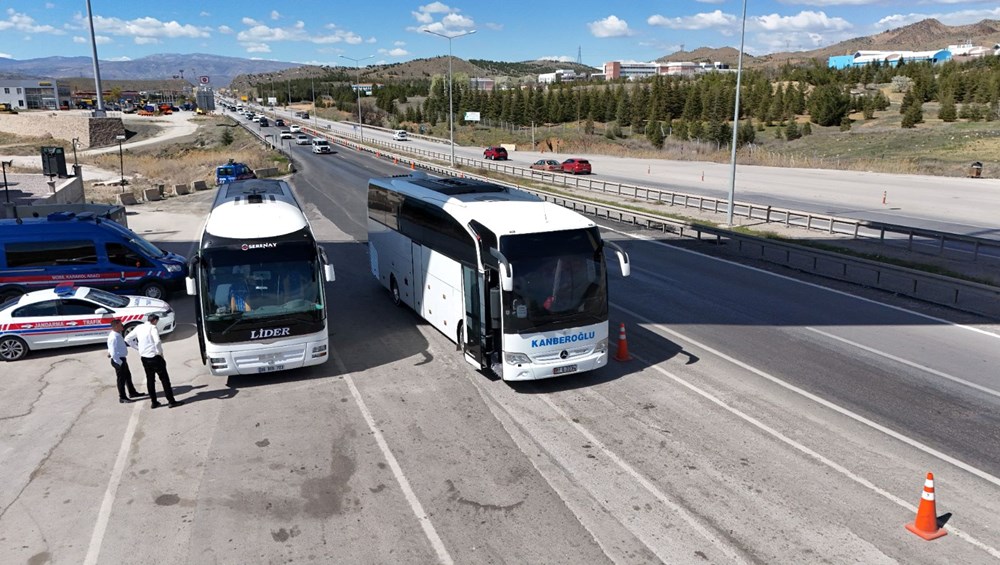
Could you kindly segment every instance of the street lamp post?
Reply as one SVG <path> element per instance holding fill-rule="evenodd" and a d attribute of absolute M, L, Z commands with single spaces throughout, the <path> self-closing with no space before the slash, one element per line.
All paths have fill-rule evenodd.
<path fill-rule="evenodd" d="M 355 63 L 357 71 L 357 84 L 356 84 L 359 125 L 359 142 L 363 142 L 363 124 L 362 117 L 361 100 L 360 96 L 361 92 L 360 81 L 360 61 L 361 61 L 375 57 L 372 55 L 361 58 L 356 58 L 348 57 L 344 55 L 339 55 L 342 57 Z"/>
<path fill-rule="evenodd" d="M 740 95 L 742 68 L 744 46 L 747 0 L 743 0 L 743 12 L 741 32 L 741 39 L 738 63 L 735 98 L 735 102 L 733 126 L 733 131 L 731 143 L 731 167 L 730 184 L 728 197 L 727 220 L 727 226 L 733 226 L 733 222 L 735 201 L 735 186 L 737 146 L 739 123 Z"/>
<path fill-rule="evenodd" d="M 2 166 L 3 174 L 4 191 L 7 205 L 10 203 L 8 188 L 8 184 L 6 174 L 6 166 L 12 166 L 13 160 L 9 160 L 7 161 L 0 161 L 0 166 Z"/>
<path fill-rule="evenodd" d="M 120 183 L 121 187 L 121 191 L 124 192 L 125 181 L 124 176 L 123 161 L 123 157 L 122 142 L 126 139 L 126 135 L 116 135 L 116 139 L 119 145 L 120 163 L 120 170 L 121 178 Z"/>
<path fill-rule="evenodd" d="M 425 29 L 425 32 L 447 39 L 449 46 L 449 122 L 451 153 L 451 167 L 455 166 L 454 120 L 453 97 L 452 56 L 452 40 L 456 38 L 476 33 L 476 29 L 453 35 L 446 35 Z"/>
<path fill-rule="evenodd" d="M 96 42 L 96 37 L 94 27 L 90 0 L 87 0 L 86 5 L 90 31 L 92 51 L 93 66 L 96 91 L 96 109 L 93 114 L 94 117 L 104 117 L 106 114 L 103 102 L 103 93 Z"/>

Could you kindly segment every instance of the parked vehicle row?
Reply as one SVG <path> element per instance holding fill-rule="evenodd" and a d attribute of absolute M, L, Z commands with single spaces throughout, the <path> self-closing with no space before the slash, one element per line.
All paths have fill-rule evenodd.
<path fill-rule="evenodd" d="M 592 170 L 589 161 L 585 159 L 571 158 L 561 162 L 551 159 L 541 159 L 533 163 L 529 169 L 547 172 L 562 172 L 572 174 L 591 174 Z"/>

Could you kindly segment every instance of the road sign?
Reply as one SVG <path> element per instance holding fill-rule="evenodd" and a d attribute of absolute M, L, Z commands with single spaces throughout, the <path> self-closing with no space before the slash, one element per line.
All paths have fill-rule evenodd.
<path fill-rule="evenodd" d="M 475 121 L 477 122 L 481 120 L 481 116 L 480 112 L 466 112 L 464 120 L 467 121 Z"/>
<path fill-rule="evenodd" d="M 210 83 L 210 77 L 205 75 L 201 75 L 203 76 L 199 76 L 199 82 L 206 85 Z"/>

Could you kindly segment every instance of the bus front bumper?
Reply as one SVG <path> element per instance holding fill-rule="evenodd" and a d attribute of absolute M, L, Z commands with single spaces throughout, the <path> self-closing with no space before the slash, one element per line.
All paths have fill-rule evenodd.
<path fill-rule="evenodd" d="M 537 380 L 572 375 L 598 369 L 606 365 L 608 360 L 608 352 L 606 346 L 603 350 L 599 349 L 585 356 L 556 361 L 513 364 L 505 362 L 502 367 L 502 373 L 501 378 L 506 381 L 520 381 Z"/>
<path fill-rule="evenodd" d="M 214 353 L 208 352 L 208 361 L 212 374 L 217 376 L 263 374 L 282 371 L 324 363 L 329 357 L 329 349 L 326 341 L 318 341 L 258 348 Z"/>

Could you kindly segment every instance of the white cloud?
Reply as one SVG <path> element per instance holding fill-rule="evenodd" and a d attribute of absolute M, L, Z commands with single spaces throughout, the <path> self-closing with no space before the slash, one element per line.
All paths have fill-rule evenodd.
<path fill-rule="evenodd" d="M 254 26 L 259 25 L 259 22 L 251 18 L 247 17 L 243 17 L 241 20 L 241 23 L 247 26 Z"/>
<path fill-rule="evenodd" d="M 805 5 L 818 7 L 837 6 L 859 6 L 866 5 L 885 4 L 884 0 L 780 0 L 782 3 L 792 5 Z M 938 3 L 957 2 L 966 2 L 969 0 L 939 0 Z"/>
<path fill-rule="evenodd" d="M 233 29 L 226 25 L 222 25 L 218 26 L 217 31 L 222 34 L 231 34 L 235 31 Z"/>
<path fill-rule="evenodd" d="M 351 45 L 361 44 L 365 41 L 363 37 L 351 31 L 340 29 L 334 24 L 328 24 L 324 27 L 332 31 L 329 33 L 314 35 L 307 32 L 304 21 L 298 21 L 290 27 L 273 27 L 254 21 L 254 25 L 238 33 L 235 39 L 248 49 L 259 49 L 269 43 L 282 41 L 293 42 L 308 42 L 321 45 L 326 44 L 345 43 Z M 252 52 L 270 52 L 257 50 Z"/>
<path fill-rule="evenodd" d="M 575 59 L 576 58 L 564 55 L 558 56 L 544 56 L 538 57 L 535 59 L 544 61 L 567 62 L 575 62 Z"/>
<path fill-rule="evenodd" d="M 831 18 L 823 12 L 803 11 L 798 14 L 790 16 L 782 16 L 776 13 L 768 15 L 754 17 L 749 19 L 752 27 L 767 31 L 783 33 L 801 31 L 841 31 L 853 28 L 851 23 L 839 17 Z"/>
<path fill-rule="evenodd" d="M 13 57 L 11 54 L 0 52 L 0 58 L 13 59 Z"/>
<path fill-rule="evenodd" d="M 715 28 L 730 28 L 736 23 L 737 19 L 735 15 L 723 13 L 720 9 L 715 11 L 706 13 L 699 13 L 692 16 L 679 17 L 675 18 L 668 18 L 658 14 L 648 17 L 647 22 L 649 25 L 681 30 L 699 30 Z"/>
<path fill-rule="evenodd" d="M 882 31 L 887 29 L 905 26 L 929 18 L 934 18 L 947 25 L 964 25 L 978 22 L 983 19 L 1000 19 L 1000 7 L 991 9 L 974 9 L 940 13 L 921 13 L 895 14 L 886 16 L 871 26 L 875 29 Z"/>
<path fill-rule="evenodd" d="M 451 7 L 440 2 L 434 2 L 430 4 L 419 6 L 418 11 L 410 12 L 419 25 L 408 27 L 407 31 L 419 32 L 430 31 L 445 35 L 454 35 L 472 29 L 475 25 L 474 20 L 459 13 L 459 9 Z M 436 22 L 435 20 L 437 14 L 445 14 Z"/>
<path fill-rule="evenodd" d="M 277 20 L 281 18 L 281 16 L 279 12 L 275 10 L 272 10 L 270 14 L 270 19 L 273 20 Z"/>
<path fill-rule="evenodd" d="M 107 36 L 97 35 L 96 34 L 95 39 L 96 44 L 100 45 L 112 43 L 113 39 Z M 87 38 L 80 36 L 75 36 L 71 39 L 74 43 L 83 44 L 89 44 L 90 42 L 89 38 Z"/>
<path fill-rule="evenodd" d="M 33 18 L 23 13 L 18 12 L 11 8 L 6 9 L 7 18 L 4 20 L 0 20 L 0 31 L 13 30 L 28 33 L 47 33 L 57 35 L 63 35 L 65 32 L 50 25 L 38 25 Z"/>
<path fill-rule="evenodd" d="M 244 45 L 248 53 L 270 53 L 271 51 L 270 47 L 266 44 L 260 43 L 250 43 Z"/>
<path fill-rule="evenodd" d="M 402 47 L 406 45 L 406 42 L 402 41 L 396 41 L 392 44 L 397 47 Z"/>
<path fill-rule="evenodd" d="M 210 37 L 211 28 L 178 23 L 177 21 L 161 21 L 152 17 L 144 17 L 131 20 L 124 20 L 114 17 L 93 16 L 95 30 L 117 36 L 131 36 L 136 44 L 146 44 L 159 43 L 159 39 L 164 38 L 172 39 L 179 38 L 206 38 Z M 86 21 L 80 13 L 75 16 L 80 25 L 86 26 Z"/>
<path fill-rule="evenodd" d="M 201 11 L 199 14 L 199 16 L 204 17 L 210 17 L 211 15 L 211 13 L 206 11 Z"/>
<path fill-rule="evenodd" d="M 488 22 L 484 24 L 485 28 L 495 31 L 503 31 L 504 27 L 504 25 L 499 23 Z"/>
<path fill-rule="evenodd" d="M 373 44 L 377 42 L 376 38 L 372 37 L 371 37 L 364 41 L 366 42 L 364 43 Z"/>
<path fill-rule="evenodd" d="M 630 36 L 634 33 L 629 29 L 627 21 L 620 19 L 614 15 L 609 15 L 608 17 L 587 24 L 592 35 L 599 38 L 618 37 Z"/>
<path fill-rule="evenodd" d="M 404 49 L 398 47 L 391 49 L 379 49 L 378 53 L 392 57 L 401 57 L 409 55 L 410 53 Z"/>
<path fill-rule="evenodd" d="M 131 61 L 132 60 L 130 57 L 126 56 L 121 56 L 117 57 L 111 57 L 106 60 L 110 61 L 121 62 L 127 61 Z"/>

